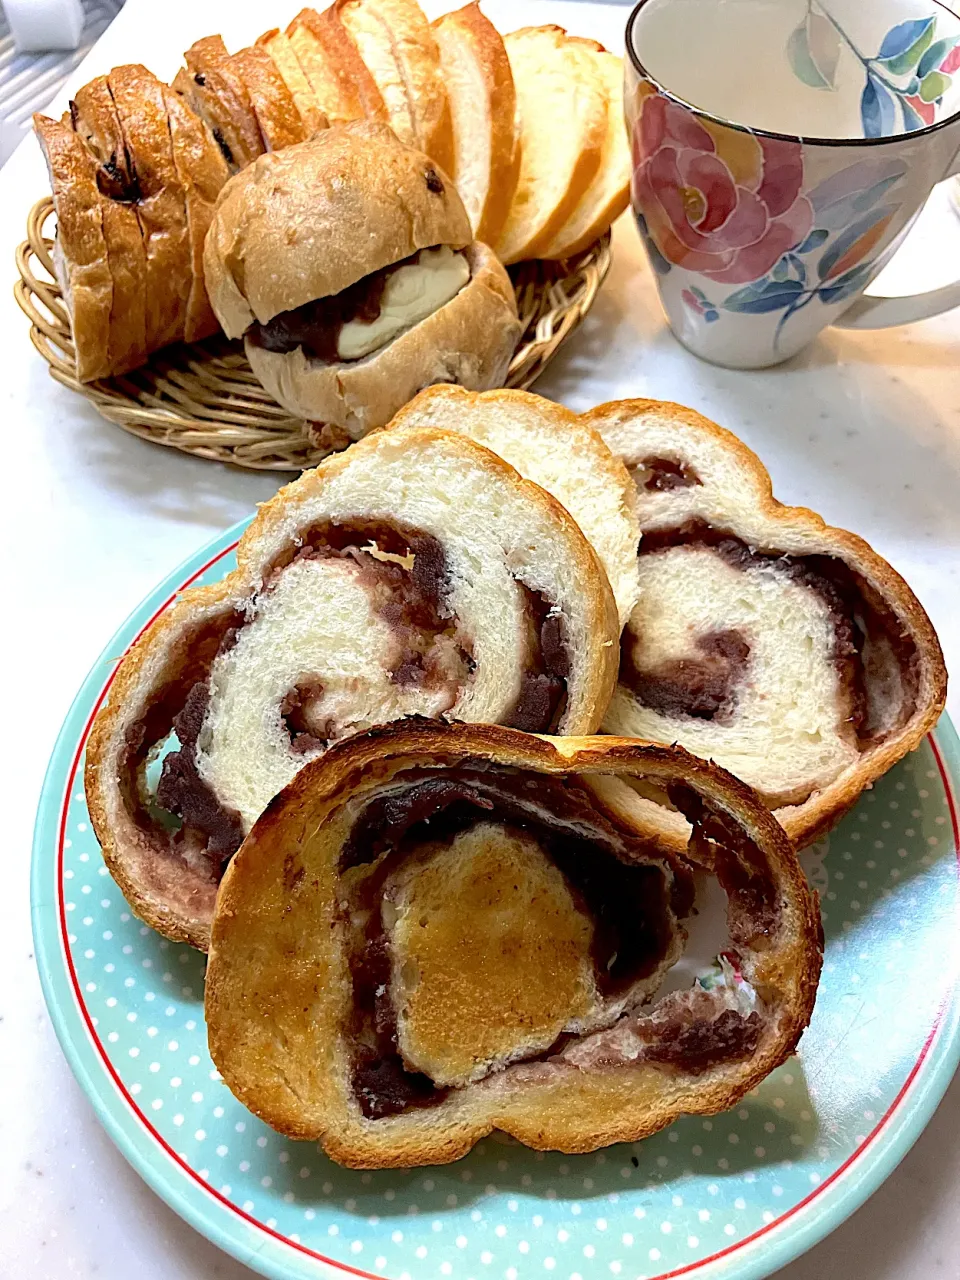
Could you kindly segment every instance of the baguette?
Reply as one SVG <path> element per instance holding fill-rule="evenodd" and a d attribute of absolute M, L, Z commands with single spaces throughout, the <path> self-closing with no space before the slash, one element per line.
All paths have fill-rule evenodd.
<path fill-rule="evenodd" d="M 330 742 L 373 724 L 413 715 L 506 723 L 536 731 L 593 732 L 604 714 L 616 676 L 617 613 L 607 580 L 592 549 L 563 507 L 489 451 L 461 436 L 423 428 L 377 433 L 305 474 L 263 507 L 239 543 L 236 570 L 216 585 L 188 590 L 148 628 L 120 664 L 106 706 L 99 712 L 86 750 L 86 790 L 95 829 L 108 867 L 136 913 L 166 936 L 206 948 L 218 882 L 226 863 L 271 797 Z M 158 753 L 164 757 L 154 796 L 145 769 Z M 178 816 L 182 825 L 157 820 L 157 805 Z"/>
<path fill-rule="evenodd" d="M 55 268 L 70 318 L 78 379 L 84 382 L 107 376 L 110 372 L 109 345 L 113 289 L 103 225 L 104 200 L 97 185 L 97 164 L 72 128 L 37 113 L 33 118 L 34 126 L 49 172 L 57 217 L 57 233 L 53 252 Z"/>
<path fill-rule="evenodd" d="M 108 266 L 113 285 L 107 362 L 111 373 L 122 373 L 141 364 L 147 354 L 146 310 L 146 257 L 143 230 L 137 208 L 140 192 L 139 181 L 125 141 L 117 109 L 106 77 L 97 77 L 79 90 L 70 105 L 70 123 L 99 164 L 97 183 L 103 197 L 101 211 Z"/>
<path fill-rule="evenodd" d="M 733 771 L 760 794 L 795 843 L 804 846 L 827 832 L 874 781 L 918 744 L 935 723 L 945 703 L 946 673 L 937 636 L 920 603 L 904 581 L 862 538 L 829 526 L 810 509 L 783 506 L 773 498 L 770 477 L 760 461 L 733 435 L 682 405 L 629 399 L 600 406 L 585 417 L 635 477 L 640 528 L 640 600 L 622 637 L 620 681 L 603 726 L 608 732 L 679 744 Z M 681 848 L 690 832 L 679 814 L 648 805 L 653 833 Z"/>
<path fill-rule="evenodd" d="M 269 52 L 261 45 L 254 45 L 233 55 L 231 63 L 247 92 L 267 151 L 273 151 L 304 141 L 309 135 L 294 98 Z"/>
<path fill-rule="evenodd" d="M 709 1115 L 732 1107 L 792 1053 L 811 1015 L 822 961 L 822 934 L 814 897 L 785 835 L 746 787 L 724 771 L 682 751 L 614 738 L 542 739 L 491 726 L 418 724 L 382 728 L 345 742 L 306 768 L 262 815 L 224 876 L 217 902 L 204 990 L 210 1052 L 225 1082 L 244 1105 L 282 1134 L 319 1143 L 330 1157 L 353 1168 L 404 1167 L 455 1161 L 495 1127 L 537 1149 L 582 1152 L 651 1135 L 684 1114 Z M 624 779 L 651 779 L 684 806 L 727 894 L 727 943 L 715 976 L 656 998 L 662 977 L 681 952 L 695 887 L 688 863 L 653 851 L 588 783 L 624 789 Z"/>
<path fill-rule="evenodd" d="M 303 121 L 307 136 L 310 137 L 328 127 L 328 122 L 319 105 L 291 42 L 286 34 L 276 28 L 259 37 L 256 43 L 266 48 L 276 65 L 294 99 Z"/>
<path fill-rule="evenodd" d="M 455 386 L 439 385 L 423 390 L 392 419 L 390 429 L 412 426 L 430 426 L 461 433 L 495 452 L 524 476 L 554 496 L 574 518 L 598 555 L 613 590 L 621 627 L 628 621 L 640 597 L 637 554 L 639 535 L 634 482 L 619 458 L 614 457 L 597 432 L 590 428 L 582 417 L 537 395 L 517 390 L 491 390 L 478 394 Z"/>
<path fill-rule="evenodd" d="M 331 125 L 362 119 L 389 124 L 389 117 L 378 86 L 342 23 L 336 5 L 320 14 L 309 8 L 303 9 L 288 26 L 286 33 L 321 108 Z"/>
<path fill-rule="evenodd" d="M 566 223 L 583 198 L 600 167 L 607 130 L 608 113 L 605 92 L 594 71 L 593 55 L 603 48 L 595 42 L 567 36 L 563 28 L 554 25 L 522 29 L 504 37 L 519 105 L 521 129 L 521 159 L 519 176 L 507 220 L 494 247 L 505 264 L 536 257 Z"/>
<path fill-rule="evenodd" d="M 591 59 L 605 91 L 607 110 L 607 128 L 599 170 L 568 221 L 540 251 L 542 257 L 548 259 L 565 259 L 584 251 L 601 235 L 624 210 L 629 202 L 630 154 L 624 123 L 622 101 L 623 66 L 620 58 L 605 51 L 596 51 Z"/>
<path fill-rule="evenodd" d="M 442 77 L 439 51 L 429 24 L 416 0 L 334 0 L 334 9 L 376 82 L 387 111 L 389 123 L 402 142 L 429 155 L 444 171 L 454 178 L 452 125 L 446 86 Z"/>
<path fill-rule="evenodd" d="M 475 238 L 487 244 L 497 244 L 516 188 L 520 169 L 520 135 L 516 96 L 510 64 L 502 37 L 482 12 L 477 1 L 437 19 L 432 25 L 440 57 L 452 117 L 453 141 L 452 171 L 472 224 Z"/>

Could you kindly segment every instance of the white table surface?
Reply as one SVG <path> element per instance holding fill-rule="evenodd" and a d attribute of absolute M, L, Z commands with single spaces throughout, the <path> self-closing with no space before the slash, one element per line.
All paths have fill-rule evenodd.
<path fill-rule="evenodd" d="M 34 969 L 28 907 L 28 875 L 32 822 L 43 773 L 57 730 L 80 682 L 115 627 L 171 567 L 275 491 L 280 478 L 228 469 L 138 441 L 100 418 L 85 402 L 57 386 L 28 342 L 25 320 L 6 289 L 0 301 L 0 512 L 4 593 L 0 634 L 8 654 L 3 755 L 4 874 L 0 894 L 0 1276 L 9 1280 L 247 1278 L 253 1275 L 184 1225 L 141 1181 L 107 1139 L 59 1052 Z M 616 228 L 614 267 L 589 319 L 536 389 L 577 409 L 617 396 L 648 395 L 685 401 L 735 430 L 767 462 L 779 498 L 813 506 L 830 521 L 861 533 L 907 577 L 935 620 L 950 664 L 960 671 L 960 313 L 880 334 L 827 332 L 809 351 L 779 369 L 750 374 L 716 369 L 685 353 L 666 331 L 633 229 L 625 217 Z M 960 1086 L 957 1080 L 914 1149 L 881 1190 L 832 1236 L 780 1274 L 788 1280 L 921 1280 L 960 1276 Z M 293 11 L 239 0 L 132 0 L 72 79 L 73 87 L 120 62 L 141 60 L 171 76 L 191 40 L 220 29 L 234 48 Z M 883 282 L 895 293 L 941 284 L 960 273 L 960 224 L 940 192 Z M 552 19 L 620 48 L 626 10 L 542 0 L 492 0 L 487 12 L 505 28 Z M 30 138 L 0 172 L 0 255 L 13 281 L 13 249 L 23 236 L 26 212 L 47 184 L 39 152 Z"/>

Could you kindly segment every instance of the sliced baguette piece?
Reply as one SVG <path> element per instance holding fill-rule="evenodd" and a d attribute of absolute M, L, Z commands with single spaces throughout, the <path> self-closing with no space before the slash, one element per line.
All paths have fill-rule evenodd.
<path fill-rule="evenodd" d="M 183 97 L 172 89 L 165 88 L 164 93 L 172 144 L 174 161 L 184 192 L 191 266 L 191 280 L 184 320 L 184 341 L 193 343 L 218 331 L 219 325 L 208 300 L 203 271 L 203 247 L 217 198 L 230 176 L 229 167 L 210 131 L 190 109 Z"/>
<path fill-rule="evenodd" d="M 617 609 L 601 565 L 579 528 L 560 504 L 490 451 L 459 435 L 427 428 L 375 433 L 300 477 L 261 508 L 237 547 L 237 568 L 218 584 L 185 590 L 151 625 L 122 660 L 87 747 L 86 789 L 95 828 L 112 873 L 136 912 L 167 936 L 206 948 L 218 879 L 245 832 L 279 789 L 332 740 L 377 723 L 409 716 L 507 722 L 522 728 L 593 733 L 604 713 L 616 676 Z M 150 811 L 145 770 L 157 750 L 164 751 L 157 800 L 184 820 L 178 832 Z M 175 727 L 180 743 L 174 751 L 167 739 Z"/>
<path fill-rule="evenodd" d="M 386 108 L 390 125 L 402 142 L 426 153 L 449 175 L 453 176 L 453 145 L 451 115 L 436 42 L 428 22 L 416 0 L 336 0 L 333 7 L 376 82 Z"/>
<path fill-rule="evenodd" d="M 622 637 L 620 681 L 604 723 L 604 731 L 679 744 L 732 770 L 759 793 L 795 843 L 802 847 L 826 833 L 870 785 L 919 743 L 943 710 L 947 679 L 939 642 L 927 615 L 906 582 L 861 537 L 830 526 L 809 509 L 784 506 L 773 497 L 770 476 L 757 457 L 733 434 L 684 406 L 648 400 L 625 400 L 600 406 L 584 416 L 635 477 L 640 529 L 640 601 Z M 680 815 L 645 801 L 654 836 L 682 845 L 690 831 Z"/>
<path fill-rule="evenodd" d="M 328 127 L 328 122 L 319 105 L 294 49 L 287 35 L 278 29 L 273 29 L 259 37 L 256 43 L 263 46 L 273 59 L 297 106 L 308 138 Z"/>
<path fill-rule="evenodd" d="M 331 125 L 363 118 L 381 123 L 389 123 L 389 116 L 378 86 L 345 28 L 335 5 L 320 14 L 306 7 L 292 20 L 286 32 L 321 109 Z"/>
<path fill-rule="evenodd" d="M 143 233 L 146 279 L 146 350 L 152 351 L 183 338 L 189 298 L 194 279 L 186 209 L 186 194 L 175 163 L 165 95 L 168 88 L 142 65 L 134 64 L 113 68 L 107 79 L 116 107 L 131 168 L 135 172 L 138 192 L 137 209 Z"/>
<path fill-rule="evenodd" d="M 606 51 L 597 51 L 591 57 L 605 91 L 607 108 L 607 129 L 599 171 L 575 211 L 546 247 L 540 249 L 539 256 L 546 259 L 564 259 L 581 252 L 591 245 L 625 209 L 629 200 L 630 154 L 623 116 L 623 60 Z"/>
<path fill-rule="evenodd" d="M 520 133 L 513 76 L 503 39 L 475 2 L 441 17 L 432 24 L 441 60 L 441 71 L 446 84 L 453 129 L 453 154 L 451 170 L 469 215 L 476 239 L 491 245 L 496 244 L 506 220 L 520 173 Z"/>
<path fill-rule="evenodd" d="M 146 256 L 142 227 L 137 208 L 140 192 L 138 179 L 125 143 L 119 118 L 106 76 L 100 76 L 79 89 L 70 106 L 70 119 L 73 127 L 99 164 L 97 183 L 103 196 L 102 217 L 108 264 L 113 284 L 108 359 L 111 374 L 120 374 L 140 365 L 148 352 L 146 332 Z"/>
<path fill-rule="evenodd" d="M 562 27 L 551 25 L 519 29 L 505 37 L 519 108 L 521 131 L 521 160 L 519 177 L 507 219 L 494 248 L 506 264 L 538 256 L 575 211 L 600 168 L 606 136 L 608 115 L 606 95 L 596 76 L 592 56 L 602 48 L 596 42 L 568 36 Z"/>
<path fill-rule="evenodd" d="M 109 348 L 113 282 L 109 267 L 102 212 L 105 201 L 97 185 L 98 164 L 71 127 L 37 113 L 33 118 L 34 128 L 48 168 L 57 220 L 54 261 L 65 304 L 70 316 L 78 379 L 85 382 L 110 375 Z"/>
<path fill-rule="evenodd" d="M 824 950 L 817 903 L 784 833 L 747 787 L 728 773 L 683 751 L 617 738 L 540 738 L 489 725 L 431 725 L 422 722 L 381 727 L 342 743 L 304 769 L 264 812 L 225 873 L 217 899 L 206 978 L 205 1012 L 213 1061 L 236 1098 L 280 1133 L 320 1143 L 330 1158 L 354 1168 L 406 1167 L 455 1161 L 495 1128 L 536 1149 L 576 1153 L 648 1137 L 684 1114 L 710 1115 L 731 1108 L 793 1053 L 813 1010 Z M 711 846 L 726 899 L 726 935 L 716 977 L 659 994 L 660 978 L 682 952 L 686 919 L 696 903 L 689 865 L 646 845 L 590 783 L 625 788 L 625 779 L 650 780 L 681 798 L 695 820 L 694 842 Z M 636 963 L 622 944 L 642 936 L 649 981 L 635 981 Z M 595 879 L 580 897 L 563 885 L 585 885 L 584 872 Z M 607 972 L 624 984 L 606 987 Z"/>
<path fill-rule="evenodd" d="M 639 597 L 637 558 L 639 534 L 634 482 L 625 467 L 581 416 L 536 394 L 513 390 L 495 390 L 478 393 L 447 384 L 426 388 L 394 417 L 387 430 L 409 426 L 429 426 L 463 434 L 495 452 L 526 478 L 552 494 L 574 518 L 596 552 L 606 572 L 616 600 L 621 628 L 633 612 Z"/>
<path fill-rule="evenodd" d="M 248 94 L 267 151 L 274 151 L 305 140 L 309 135 L 294 99 L 274 61 L 266 49 L 257 44 L 237 52 L 230 60 Z"/>
<path fill-rule="evenodd" d="M 265 150 L 262 133 L 247 89 L 232 62 L 220 35 L 211 35 L 196 42 L 184 54 L 186 70 L 181 69 L 173 83 L 174 89 L 184 94 L 190 106 L 212 131 L 232 172 L 244 168 Z"/>

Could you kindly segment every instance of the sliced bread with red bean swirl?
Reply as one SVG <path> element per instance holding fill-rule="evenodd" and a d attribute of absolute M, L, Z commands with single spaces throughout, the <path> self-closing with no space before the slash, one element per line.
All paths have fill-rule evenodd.
<path fill-rule="evenodd" d="M 946 675 L 940 645 L 926 613 L 905 581 L 861 537 L 829 526 L 810 509 L 783 506 L 772 496 L 771 479 L 760 461 L 734 435 L 683 406 L 645 400 L 629 400 L 602 405 L 584 417 L 633 473 L 641 532 L 639 552 L 640 599 L 622 636 L 619 683 L 603 728 L 612 733 L 680 744 L 730 770 L 759 792 L 795 842 L 803 846 L 827 831 L 869 785 L 920 742 L 945 705 Z M 650 800 L 650 828 L 682 848 L 690 828 L 680 813 L 666 812 Z"/>
<path fill-rule="evenodd" d="M 167 936 L 205 948 L 218 883 L 224 866 L 269 800 L 309 761 L 341 737 L 394 719 L 415 716 L 501 723 L 529 731 L 578 734 L 597 730 L 616 679 L 618 622 L 612 591 L 593 550 L 566 509 L 488 450 L 466 438 L 426 427 L 375 434 L 296 480 L 262 508 L 237 547 L 238 567 L 219 584 L 188 590 L 152 625 L 122 661 L 106 706 L 96 719 L 87 753 L 87 799 L 108 866 L 137 913 Z M 162 756 L 159 783 L 147 782 L 148 765 Z"/>
<path fill-rule="evenodd" d="M 399 1167 L 455 1161 L 495 1128 L 539 1149 L 581 1152 L 650 1135 L 684 1114 L 709 1115 L 733 1106 L 792 1052 L 811 1014 L 823 956 L 817 907 L 785 833 L 748 789 L 726 772 L 679 749 L 610 738 L 542 739 L 498 727 L 417 723 L 380 728 L 342 743 L 305 768 L 259 819 L 223 878 L 213 923 L 205 1001 L 211 1055 L 230 1090 L 254 1113 L 285 1135 L 318 1142 L 333 1159 L 356 1168 Z M 627 779 L 646 780 L 672 795 L 692 820 L 695 844 L 708 848 L 726 904 L 720 965 L 694 982 L 669 973 L 684 949 L 686 927 L 712 877 L 695 878 L 687 860 L 655 849 L 631 826 Z"/>

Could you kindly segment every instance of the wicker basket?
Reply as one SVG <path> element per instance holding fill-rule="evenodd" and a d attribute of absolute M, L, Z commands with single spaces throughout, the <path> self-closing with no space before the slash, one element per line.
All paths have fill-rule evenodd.
<path fill-rule="evenodd" d="M 27 239 L 17 248 L 16 259 L 20 277 L 14 287 L 16 299 L 31 322 L 30 337 L 57 381 L 86 397 L 104 417 L 139 437 L 209 459 L 260 470 L 297 470 L 313 466 L 331 451 L 309 435 L 306 422 L 290 416 L 264 390 L 253 375 L 240 344 L 221 337 L 190 345 L 177 344 L 154 354 L 144 366 L 124 376 L 84 384 L 77 381 L 69 319 L 54 272 L 51 241 L 43 234 L 54 207 L 48 196 L 35 204 L 28 218 Z M 563 263 L 531 261 L 510 269 L 524 331 L 508 372 L 507 386 L 525 388 L 533 383 L 589 310 L 611 264 L 609 231 L 585 252 Z"/>

